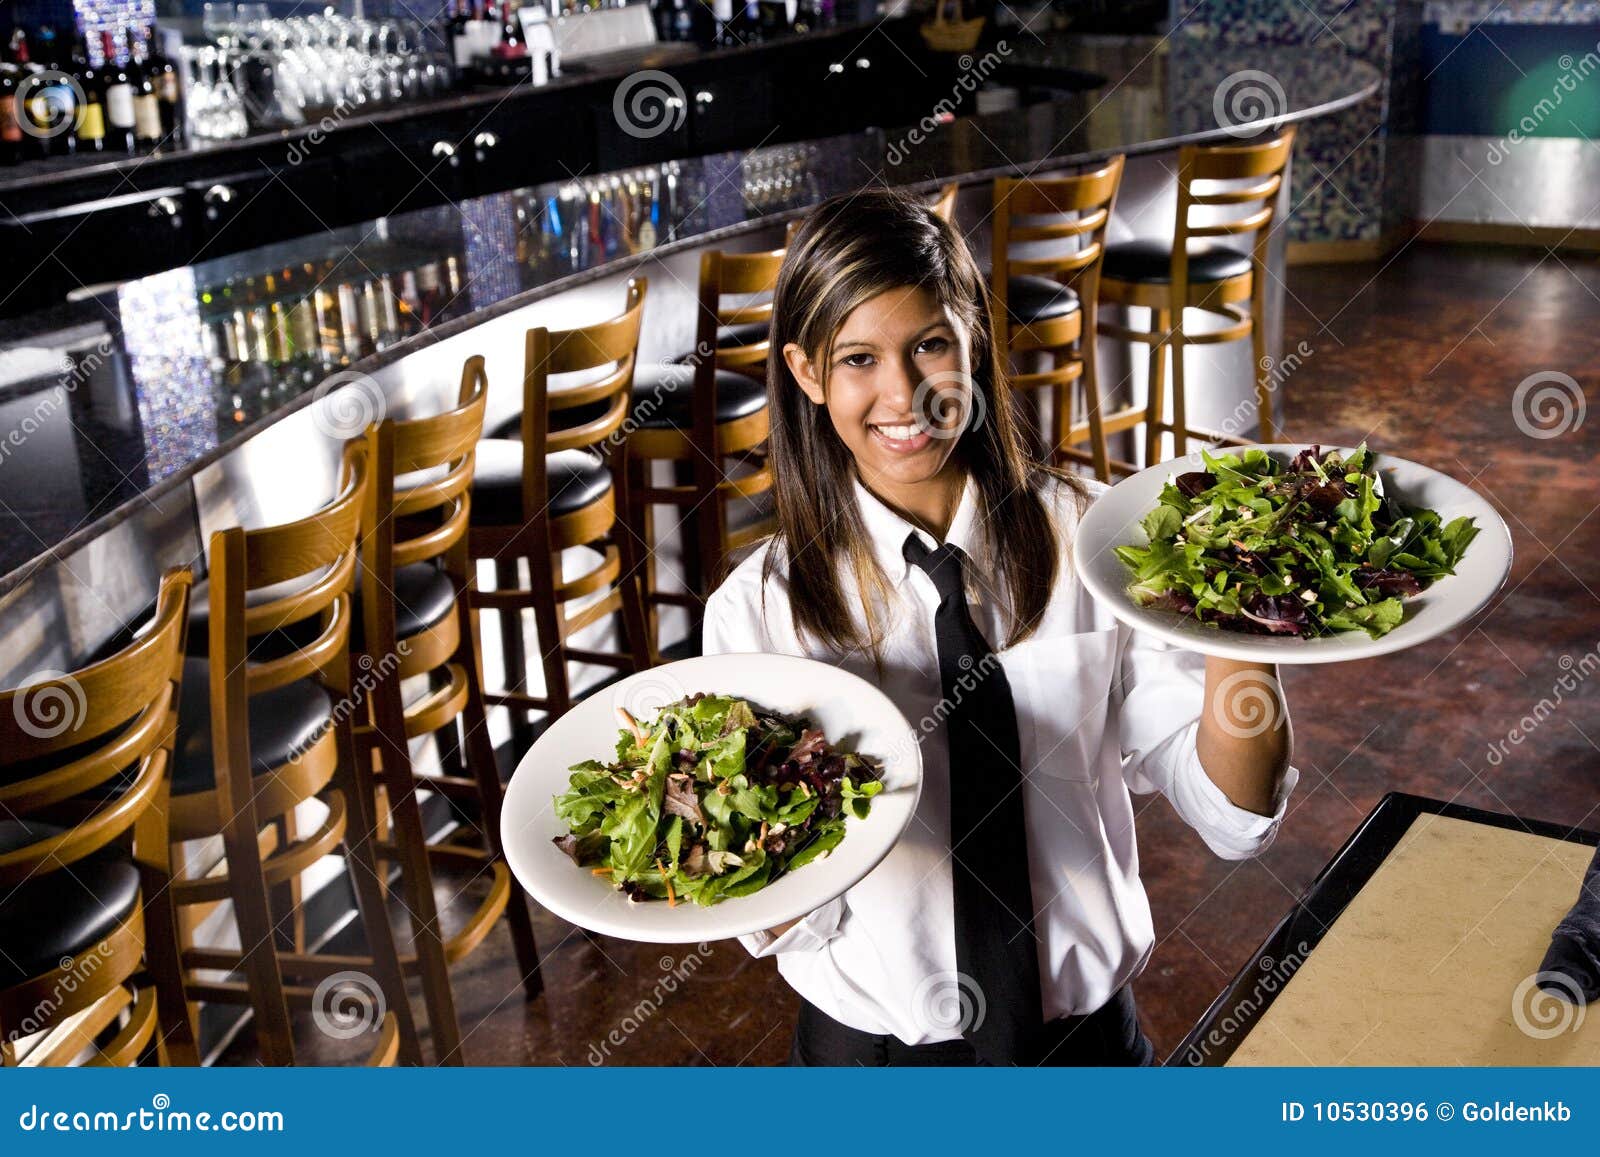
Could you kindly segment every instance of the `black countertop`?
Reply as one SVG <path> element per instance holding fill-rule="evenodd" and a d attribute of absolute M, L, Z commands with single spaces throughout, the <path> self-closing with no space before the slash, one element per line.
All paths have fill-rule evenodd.
<path fill-rule="evenodd" d="M 0 323 L 0 595 L 16 586 L 44 562 L 70 552 L 117 523 L 134 505 L 157 499 L 266 425 L 311 402 L 316 387 L 336 372 L 370 373 L 418 348 L 549 295 L 679 248 L 699 246 L 802 214 L 826 197 L 871 183 L 924 187 L 1075 166 L 1113 155 L 1159 152 L 1187 142 L 1237 140 L 1273 125 L 1334 113 L 1373 94 L 1381 77 L 1331 41 L 1311 46 L 1222 46 L 1182 34 L 1169 38 L 1072 39 L 980 48 L 961 67 L 999 82 L 1010 65 L 1027 86 L 1053 71 L 1086 70 L 1107 78 L 1096 92 L 1051 92 L 1051 99 L 1021 108 L 765 148 L 699 157 L 638 170 L 540 185 L 391 217 L 184 267 Z M 1242 73 L 1268 77 L 1267 122 L 1240 126 L 1218 122 L 1231 114 L 1217 93 Z M 655 210 L 654 232 L 622 224 L 610 207 L 642 206 L 627 195 L 647 181 L 672 189 Z M 951 93 L 957 111 L 973 107 L 969 91 Z"/>

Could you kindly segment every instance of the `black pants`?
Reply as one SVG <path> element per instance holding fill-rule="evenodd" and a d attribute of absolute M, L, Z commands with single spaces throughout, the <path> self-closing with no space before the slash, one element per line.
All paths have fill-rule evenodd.
<path fill-rule="evenodd" d="M 795 1066 L 971 1066 L 977 1063 L 972 1046 L 964 1039 L 909 1046 L 892 1035 L 876 1035 L 842 1025 L 803 999 L 787 1064 Z M 1154 1047 L 1141 1030 L 1131 989 L 1124 986 L 1103 1006 L 1091 1013 L 1053 1020 L 1045 1026 L 1044 1056 L 1039 1063 L 1046 1066 L 1142 1066 L 1154 1064 Z"/>

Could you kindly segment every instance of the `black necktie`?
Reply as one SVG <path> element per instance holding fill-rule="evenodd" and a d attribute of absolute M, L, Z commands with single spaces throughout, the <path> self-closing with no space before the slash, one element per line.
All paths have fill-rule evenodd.
<path fill-rule="evenodd" d="M 982 1062 L 995 1065 L 1036 1063 L 1042 1016 L 1037 946 L 1033 930 L 1020 750 L 1014 704 L 1007 676 L 969 612 L 963 580 L 964 552 L 949 543 L 931 551 L 914 532 L 903 545 L 904 558 L 930 575 L 941 598 L 934 618 L 950 767 L 950 811 L 957 968 L 977 986 L 970 1025 L 964 1033 Z"/>

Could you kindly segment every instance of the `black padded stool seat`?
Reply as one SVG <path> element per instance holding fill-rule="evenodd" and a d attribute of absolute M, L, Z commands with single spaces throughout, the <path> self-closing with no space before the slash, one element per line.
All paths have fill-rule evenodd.
<path fill-rule="evenodd" d="M 638 367 L 635 372 L 632 396 L 632 423 L 636 428 L 663 429 L 685 428 L 692 423 L 689 407 L 689 397 L 693 387 L 694 367 L 686 365 L 653 364 Z M 766 404 L 765 385 L 743 374 L 728 370 L 716 370 L 718 423 L 728 422 L 754 413 Z M 551 428 L 557 430 L 576 428 L 596 420 L 606 412 L 609 403 L 603 401 L 551 412 Z M 486 436 L 492 439 L 516 439 L 520 437 L 520 417 L 520 413 L 505 420 Z"/>
<path fill-rule="evenodd" d="M 639 368 L 635 374 L 633 390 L 633 421 L 637 427 L 647 429 L 686 429 L 692 425 L 691 399 L 694 386 L 694 366 L 653 365 Z M 765 384 L 743 374 L 728 370 L 716 370 L 716 423 L 723 424 L 754 414 L 767 405 Z"/>
<path fill-rule="evenodd" d="M 405 639 L 439 623 L 454 606 L 454 587 L 447 573 L 429 560 L 395 570 L 396 638 Z M 321 632 L 320 616 L 315 616 L 282 630 L 269 632 L 250 640 L 248 650 L 252 660 L 265 661 L 281 657 L 313 643 Z M 193 584 L 186 654 L 203 657 L 209 654 L 209 580 Z M 364 638 L 361 573 L 359 563 L 352 594 L 351 648 L 361 651 Z M 261 588 L 247 592 L 246 605 L 255 606 L 309 583 L 301 578 L 281 587 Z"/>
<path fill-rule="evenodd" d="M 1007 280 L 1007 311 L 1012 323 L 1024 325 L 1038 321 L 1051 320 L 1069 315 L 1081 308 L 1078 296 L 1072 289 L 1048 277 L 1032 275 L 1016 275 Z"/>
<path fill-rule="evenodd" d="M 494 438 L 477 443 L 475 471 L 472 487 L 472 520 L 474 524 L 499 526 L 516 525 L 523 521 L 522 496 L 523 447 L 520 441 Z M 598 455 L 586 450 L 567 450 L 546 456 L 549 481 L 549 515 L 556 518 L 572 513 L 598 500 L 612 485 L 611 476 Z"/>
<path fill-rule="evenodd" d="M 578 406 L 550 411 L 550 429 L 555 430 L 566 430 L 580 427 L 598 419 L 606 413 L 612 403 L 603 400 Z M 521 412 L 519 411 L 492 428 L 486 430 L 484 440 L 521 440 Z"/>
<path fill-rule="evenodd" d="M 1134 240 L 1107 245 L 1102 268 L 1102 279 L 1130 282 L 1165 284 L 1170 281 L 1171 243 L 1155 240 Z M 1191 282 L 1203 283 L 1221 281 L 1250 272 L 1252 267 L 1249 254 L 1223 246 L 1191 250 L 1188 261 L 1188 275 Z"/>
<path fill-rule="evenodd" d="M 39 874 L 9 891 L 0 907 L 0 978 L 0 987 L 8 987 L 57 968 L 63 958 L 75 958 L 90 950 L 131 915 L 139 897 L 139 875 L 128 856 L 119 849 L 109 847 L 57 871 Z M 0 855 L 63 833 L 66 829 L 37 821 L 0 820 Z"/>
<path fill-rule="evenodd" d="M 332 701 L 326 690 L 310 680 L 301 680 L 251 697 L 249 704 L 249 735 L 253 776 L 287 763 L 292 755 L 309 746 L 332 722 Z M 172 794 L 181 795 L 211 790 L 216 782 L 212 745 L 209 663 L 205 658 L 185 659 L 172 777 Z"/>
<path fill-rule="evenodd" d="M 717 348 L 722 349 L 752 345 L 768 339 L 771 324 L 765 320 L 720 327 L 718 331 Z M 687 364 L 696 361 L 694 352 L 688 352 L 671 359 L 676 364 Z"/>

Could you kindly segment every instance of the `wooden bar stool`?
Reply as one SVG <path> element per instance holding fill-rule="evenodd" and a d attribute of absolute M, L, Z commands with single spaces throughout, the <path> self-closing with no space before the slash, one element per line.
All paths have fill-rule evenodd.
<path fill-rule="evenodd" d="M 474 610 L 499 612 L 507 672 L 507 688 L 484 693 L 488 705 L 511 708 L 514 724 L 525 728 L 528 710 L 545 711 L 553 720 L 571 707 L 568 661 L 590 662 L 636 672 L 650 664 L 638 583 L 624 576 L 613 462 L 627 415 L 647 285 L 643 278 L 629 281 L 624 312 L 604 322 L 569 330 L 534 329 L 527 332 L 520 439 L 490 438 L 478 442 L 471 494 L 469 550 L 472 561 L 493 560 L 498 578 L 496 591 L 472 590 L 469 599 Z M 627 651 L 615 653 L 572 646 L 572 636 L 609 615 L 621 613 Z M 532 610 L 542 655 L 545 695 L 533 696 L 526 688 L 521 615 Z M 580 546 L 598 546 L 600 563 L 578 575 L 564 574 L 563 553 Z M 602 377 L 553 393 L 549 377 L 605 370 Z M 530 582 L 526 589 L 517 583 L 517 563 L 528 559 Z M 481 373 L 481 359 L 474 358 L 468 371 Z M 567 605 L 588 598 L 581 610 L 569 611 Z"/>
<path fill-rule="evenodd" d="M 1138 305 L 1154 311 L 1150 331 L 1100 321 L 1099 333 L 1151 346 L 1145 424 L 1145 463 L 1160 462 L 1163 432 L 1174 435 L 1174 457 L 1185 454 L 1190 436 L 1217 444 L 1243 445 L 1255 441 L 1228 433 L 1193 429 L 1188 425 L 1184 357 L 1185 347 L 1251 338 L 1260 441 L 1278 441 L 1265 348 L 1266 254 L 1275 202 L 1290 160 L 1295 131 L 1291 125 L 1273 139 L 1258 143 L 1183 147 L 1179 153 L 1177 221 L 1173 243 L 1141 239 L 1107 246 L 1100 286 L 1101 301 L 1125 307 Z M 1185 325 L 1184 308 L 1196 309 L 1221 322 L 1221 328 L 1196 332 Z M 1172 348 L 1172 420 L 1165 422 L 1165 356 Z M 1207 239 L 1255 236 L 1249 251 Z M 1238 214 L 1226 220 L 1193 221 L 1195 208 L 1215 210 L 1208 218 Z"/>
<path fill-rule="evenodd" d="M 467 600 L 472 584 L 467 542 L 475 451 L 481 436 L 488 384 L 481 357 L 465 365 L 456 407 L 439 415 L 400 421 L 390 418 L 368 430 L 372 475 L 361 555 L 360 619 L 353 643 L 369 719 L 355 730 L 361 755 L 373 762 L 367 773 L 380 785 L 394 839 L 380 844 L 380 851 L 400 862 L 404 904 L 412 929 L 413 951 L 401 963 L 420 972 L 436 1056 L 441 1063 L 465 1063 L 448 968 L 480 944 L 503 913 L 508 913 L 513 943 L 529 998 L 540 992 L 540 973 L 529 908 L 520 889 L 514 889 L 500 846 L 501 787 L 487 725 L 477 642 Z M 435 862 L 490 878 L 486 897 L 451 937 L 442 937 L 433 884 Z M 419 786 L 476 807 L 481 848 L 453 843 L 428 844 L 417 796 Z M 448 732 L 471 775 L 415 775 L 410 742 L 440 732 Z M 427 679 L 428 691 L 408 704 L 402 696 L 404 682 Z"/>
<path fill-rule="evenodd" d="M 177 905 L 231 903 L 242 946 L 237 951 L 189 946 L 183 952 L 185 990 L 191 1000 L 249 1004 L 263 1062 L 288 1065 L 294 1058 L 289 1005 L 310 1005 L 316 990 L 311 984 L 288 984 L 284 977 L 323 977 L 335 963 L 341 971 L 372 969 L 370 997 L 381 997 L 400 1022 L 402 1057 L 419 1064 L 421 1055 L 378 872 L 373 793 L 356 755 L 352 724 L 360 700 L 352 685 L 349 658 L 351 590 L 370 475 L 366 442 L 363 438 L 347 444 L 334 501 L 302 520 L 263 529 L 230 528 L 211 536 L 207 658 L 187 659 L 172 779 L 171 838 L 175 842 L 221 836 L 225 870 L 175 879 L 170 890 Z M 295 885 L 304 870 L 342 845 L 371 956 L 324 959 L 307 954 Z M 294 813 L 313 798 L 325 805 L 327 818 L 309 835 L 297 832 Z M 243 981 L 201 979 L 196 970 L 243 972 Z"/>
<path fill-rule="evenodd" d="M 1142 408 L 1102 414 L 1094 335 L 1104 241 L 1125 161 L 1120 154 L 1094 172 L 1058 178 L 1000 178 L 995 180 L 991 278 L 997 327 L 1006 337 L 1010 355 L 1049 356 L 1050 369 L 1010 375 L 1010 385 L 1017 390 L 1045 390 L 1050 398 L 1053 429 L 1043 440 L 1051 464 L 1089 463 L 1100 480 L 1109 482 L 1113 468 L 1131 474 L 1133 465 L 1109 460 L 1106 436 L 1144 420 Z M 1011 255 L 1016 242 L 1072 242 L 1075 247 L 1064 253 L 1023 258 Z M 1084 421 L 1073 423 L 1073 383 L 1081 385 Z M 1046 223 L 1020 224 L 1014 218 L 1050 217 Z M 1087 440 L 1089 451 L 1078 448 Z"/>
<path fill-rule="evenodd" d="M 90 1065 L 130 1065 L 149 1050 L 163 1063 L 198 1065 L 194 1020 L 188 1015 L 180 980 L 179 946 L 171 896 L 167 824 L 168 774 L 183 662 L 190 573 L 179 569 L 163 576 L 153 622 L 115 655 L 82 669 L 0 693 L 0 851 L 0 1065 L 67 1065 L 91 1049 Z M 17 1055 L 20 1038 L 34 1039 L 26 1058 Z M 142 969 L 151 982 L 135 982 Z"/>
<path fill-rule="evenodd" d="M 699 275 L 696 356 L 690 365 L 645 367 L 636 373 L 625 453 L 628 573 L 642 577 L 651 661 L 659 658 L 658 607 L 680 605 L 696 615 L 719 581 L 730 557 L 770 532 L 773 518 L 761 515 L 740 528 L 730 529 L 729 506 L 735 499 L 750 499 L 772 488 L 772 476 L 763 451 L 770 425 L 765 382 L 773 292 L 786 249 L 749 254 L 712 251 L 702 254 Z M 654 514 L 655 505 L 669 505 L 683 512 L 689 531 L 684 546 L 685 592 L 662 591 L 658 579 Z M 658 462 L 671 463 L 676 477 L 672 485 L 656 485 L 652 475 Z M 732 345 L 724 335 L 741 328 L 752 341 Z M 744 299 L 730 306 L 722 302 L 729 296 Z"/>

